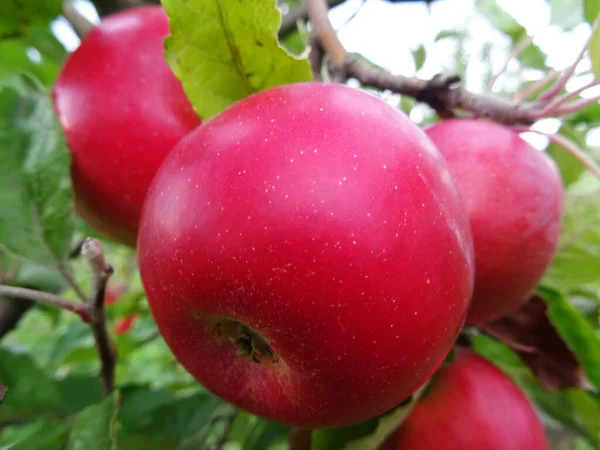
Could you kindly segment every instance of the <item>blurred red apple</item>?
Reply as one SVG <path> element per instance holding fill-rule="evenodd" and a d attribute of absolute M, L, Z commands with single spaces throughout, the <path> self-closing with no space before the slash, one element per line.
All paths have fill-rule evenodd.
<path fill-rule="evenodd" d="M 548 446 L 544 428 L 533 406 L 515 383 L 490 362 L 469 350 L 458 349 L 456 361 L 442 367 L 435 375 L 429 390 L 417 404 L 410 415 L 395 433 L 390 436 L 380 450 L 547 450 Z"/>
<path fill-rule="evenodd" d="M 441 121 L 425 130 L 446 159 L 469 214 L 475 247 L 475 287 L 472 302 L 467 319 L 467 324 L 477 324 L 492 321 L 515 311 L 524 303 L 540 281 L 550 264 L 555 252 L 560 233 L 564 191 L 559 173 L 553 161 L 544 153 L 537 150 L 521 138 L 518 133 L 505 126 L 487 121 L 463 119 Z"/>
<path fill-rule="evenodd" d="M 163 40 L 169 33 L 168 18 L 163 9 L 157 6 L 133 8 L 108 16 L 84 37 L 80 46 L 70 55 L 59 76 L 53 90 L 53 99 L 72 154 L 72 175 L 77 211 L 90 225 L 111 239 L 135 247 L 142 204 L 151 180 L 166 155 L 183 136 L 201 122 L 188 101 L 178 78 L 173 75 L 164 58 Z"/>

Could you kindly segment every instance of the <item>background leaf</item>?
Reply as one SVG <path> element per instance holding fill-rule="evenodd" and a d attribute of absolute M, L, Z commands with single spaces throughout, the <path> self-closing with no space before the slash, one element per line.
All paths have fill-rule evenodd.
<path fill-rule="evenodd" d="M 63 404 L 59 389 L 43 370 L 36 366 L 28 355 L 14 353 L 4 349 L 0 349 L 0 384 L 6 385 L 9 389 L 0 408 L 0 421 L 13 420 L 24 420 L 29 418 L 56 417 L 63 412 Z"/>
<path fill-rule="evenodd" d="M 385 440 L 408 416 L 416 403 L 427 387 L 428 382 L 415 392 L 411 398 L 395 408 L 369 421 L 354 426 L 331 429 L 314 430 L 313 435 L 311 450 L 332 450 L 336 449 L 351 450 L 377 450 Z"/>
<path fill-rule="evenodd" d="M 66 259 L 69 254 L 74 227 L 74 219 L 70 173 L 70 154 L 65 144 L 65 138 L 55 116 L 50 97 L 41 91 L 35 81 L 28 77 L 20 76 L 6 79 L 0 83 L 0 146 L 2 150 L 0 161 L 0 244 L 19 256 L 38 263 L 54 265 Z"/>
<path fill-rule="evenodd" d="M 279 45 L 277 34 L 281 20 L 281 14 L 274 1 L 264 0 L 243 1 L 231 0 L 164 0 L 163 4 L 170 18 L 171 35 L 165 42 L 166 58 L 174 72 L 182 82 L 187 95 L 199 115 L 206 120 L 237 101 L 256 92 L 279 85 L 312 80 L 310 66 L 306 58 L 297 58 L 290 55 Z"/>
<path fill-rule="evenodd" d="M 68 434 L 69 423 L 61 420 L 47 420 L 37 420 L 23 425 L 4 427 L 0 433 L 0 448 L 14 450 L 52 450 L 63 449 L 67 440 Z"/>
<path fill-rule="evenodd" d="M 34 26 L 48 23 L 55 18 L 61 13 L 61 0 L 3 0 L 0 4 L 0 38 L 20 33 Z"/>
<path fill-rule="evenodd" d="M 540 295 L 545 299 L 548 306 L 548 316 L 551 321 L 566 343 L 575 354 L 582 366 L 590 382 L 600 389 L 600 337 L 588 321 L 556 291 L 546 288 L 540 287 L 538 290 Z"/>
<path fill-rule="evenodd" d="M 114 423 L 116 419 L 117 407 L 117 394 L 113 393 L 100 403 L 95 405 L 89 406 L 78 414 L 74 421 L 69 438 L 68 450 L 110 450 L 114 448 Z"/>

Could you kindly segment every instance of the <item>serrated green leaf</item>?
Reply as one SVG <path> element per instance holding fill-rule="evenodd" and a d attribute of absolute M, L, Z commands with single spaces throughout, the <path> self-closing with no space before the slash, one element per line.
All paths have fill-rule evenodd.
<path fill-rule="evenodd" d="M 526 394 L 535 404 L 546 412 L 550 417 L 559 422 L 569 429 L 586 438 L 598 448 L 600 444 L 600 436 L 594 428 L 590 428 L 587 420 L 587 411 L 579 411 L 580 405 L 573 400 L 572 392 L 579 392 L 587 396 L 592 394 L 579 389 L 573 389 L 551 392 L 542 387 L 536 380 L 530 371 L 523 363 L 516 353 L 503 343 L 484 335 L 478 335 L 473 338 L 473 349 L 492 362 L 524 390 Z"/>
<path fill-rule="evenodd" d="M 415 63 L 415 71 L 419 71 L 422 68 L 425 61 L 426 55 L 426 50 L 424 46 L 420 45 L 416 50 L 412 51 L 413 58 Z"/>
<path fill-rule="evenodd" d="M 6 427 L 0 433 L 0 448 L 10 450 L 52 450 L 63 449 L 67 441 L 69 423 L 63 420 L 38 420 L 22 425 Z"/>
<path fill-rule="evenodd" d="M 64 136 L 55 115 L 50 97 L 42 91 L 33 79 L 23 76 L 14 76 L 0 81 L 0 146 L 2 153 L 0 160 L 0 245 L 22 258 L 45 265 L 54 265 L 65 260 L 69 254 L 74 227 L 70 170 L 71 156 L 66 146 Z"/>
<path fill-rule="evenodd" d="M 592 63 L 592 69 L 595 76 L 596 80 L 600 80 L 600 16 L 597 16 L 594 23 L 595 23 L 589 45 L 589 52 Z"/>
<path fill-rule="evenodd" d="M 377 450 L 408 416 L 416 403 L 427 387 L 429 383 L 426 383 L 417 391 L 413 395 L 410 399 L 393 409 L 369 421 L 352 426 L 340 428 L 315 430 L 313 434 L 311 450 Z"/>
<path fill-rule="evenodd" d="M 60 14 L 62 9 L 62 4 L 61 0 L 3 0 L 0 3 L 0 39 L 5 37 L 18 35 L 35 26 L 48 24 Z"/>
<path fill-rule="evenodd" d="M 186 93 L 198 114 L 206 120 L 243 98 L 256 92 L 280 85 L 312 80 L 312 76 L 308 59 L 291 56 L 279 44 L 277 35 L 281 20 L 281 12 L 273 0 L 257 0 L 242 2 L 235 0 L 163 0 L 163 5 L 169 16 L 171 33 L 165 42 L 166 58 L 173 71 L 182 82 Z"/>
<path fill-rule="evenodd" d="M 0 421 L 9 420 L 24 420 L 30 418 L 57 417 L 63 410 L 62 400 L 60 392 L 49 376 L 36 366 L 28 355 L 14 353 L 4 349 L 0 349 L 0 384 L 7 386 L 9 390 L 0 406 Z"/>
<path fill-rule="evenodd" d="M 567 187 L 579 179 L 579 177 L 585 170 L 584 166 L 569 152 L 552 142 L 547 147 L 546 151 L 553 159 L 556 163 L 560 171 L 563 184 Z M 563 124 L 558 131 L 558 134 L 567 138 L 575 143 L 581 148 L 585 146 L 585 134 L 577 132 L 575 128 L 568 124 Z"/>
<path fill-rule="evenodd" d="M 600 286 L 600 280 L 597 276 L 600 272 L 600 203 L 598 199 L 600 195 L 600 187 L 579 191 L 573 189 L 582 181 L 580 179 L 571 189 L 567 196 L 565 204 L 565 212 L 562 223 L 562 230 L 557 252 L 543 279 L 544 284 L 563 292 L 589 284 Z"/>
<path fill-rule="evenodd" d="M 584 4 L 584 15 L 587 22 L 591 24 L 593 23 L 600 13 L 600 0 L 583 0 Z"/>
<path fill-rule="evenodd" d="M 118 409 L 117 405 L 118 397 L 114 392 L 100 403 L 87 407 L 77 415 L 74 421 L 69 438 L 68 450 L 111 450 L 115 448 L 115 425 Z"/>
<path fill-rule="evenodd" d="M 543 287 L 539 287 L 538 292 L 545 299 L 548 306 L 547 316 L 550 320 L 567 345 L 575 355 L 590 382 L 600 390 L 600 337 L 592 326 L 578 310 L 564 299 L 557 291 Z"/>

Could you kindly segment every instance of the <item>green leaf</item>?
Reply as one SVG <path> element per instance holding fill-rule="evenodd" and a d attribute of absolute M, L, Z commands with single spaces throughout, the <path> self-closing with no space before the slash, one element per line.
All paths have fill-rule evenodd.
<path fill-rule="evenodd" d="M 553 419 L 562 423 L 565 427 L 586 438 L 598 448 L 600 444 L 600 436 L 596 427 L 590 427 L 587 420 L 589 409 L 587 404 L 582 407 L 586 410 L 580 410 L 581 403 L 578 398 L 579 394 L 573 396 L 572 393 L 576 392 L 589 397 L 592 394 L 580 389 L 573 389 L 551 392 L 542 387 L 536 380 L 530 371 L 523 363 L 517 354 L 503 343 L 484 335 L 476 335 L 473 340 L 473 348 L 479 353 L 497 366 L 520 386 L 531 400 Z"/>
<path fill-rule="evenodd" d="M 118 408 L 117 407 L 117 394 L 113 393 L 100 403 L 88 407 L 78 414 L 74 421 L 69 439 L 68 450 L 110 450 L 114 448 L 115 436 L 115 425 Z"/>
<path fill-rule="evenodd" d="M 584 14 L 585 18 L 588 23 L 593 24 L 593 23 L 600 13 L 600 1 L 596 0 L 583 0 L 584 4 Z"/>
<path fill-rule="evenodd" d="M 281 20 L 281 13 L 274 0 L 255 0 L 251 1 L 227 0 L 162 0 L 170 19 L 171 36 L 165 40 L 166 58 L 173 71 L 182 82 L 186 93 L 198 114 L 206 120 L 243 98 L 256 92 L 280 85 L 312 80 L 312 76 L 308 59 L 290 56 L 279 43 L 277 35 Z"/>
<path fill-rule="evenodd" d="M 546 151 L 553 159 L 556 163 L 560 171 L 563 183 L 567 187 L 579 179 L 580 175 L 584 172 L 584 166 L 569 152 L 552 142 L 547 147 Z M 576 131 L 574 127 L 568 124 L 563 124 L 559 130 L 558 134 L 567 138 L 575 143 L 580 148 L 585 147 L 585 135 Z"/>
<path fill-rule="evenodd" d="M 559 243 L 559 248 L 543 280 L 543 284 L 563 292 L 589 284 L 600 286 L 600 281 L 598 277 L 600 270 L 600 203 L 598 199 L 600 195 L 600 187 L 582 190 L 575 190 L 582 180 L 572 185 L 565 202 L 565 212 L 562 223 L 562 231 Z"/>
<path fill-rule="evenodd" d="M 589 51 L 590 57 L 592 61 L 592 69 L 595 76 L 596 80 L 600 80 L 600 15 L 595 20 L 592 34 L 589 45 Z"/>
<path fill-rule="evenodd" d="M 508 13 L 498 5 L 495 0 L 476 0 L 476 7 L 479 11 L 492 25 L 511 39 L 514 47 L 524 39 L 527 39 L 527 32 L 525 28 Z M 542 50 L 536 45 L 531 43 L 519 53 L 518 58 L 523 65 L 533 68 L 540 69 L 547 69 L 545 62 L 546 56 Z"/>
<path fill-rule="evenodd" d="M 408 416 L 416 403 L 427 387 L 429 383 L 426 383 L 406 401 L 398 406 L 374 419 L 353 426 L 331 429 L 321 429 L 313 431 L 312 445 L 311 450 L 377 450 Z"/>
<path fill-rule="evenodd" d="M 62 9 L 62 5 L 61 0 L 3 0 L 0 3 L 0 39 L 10 36 L 18 35 L 35 26 L 48 24 L 60 14 Z"/>
<path fill-rule="evenodd" d="M 476 0 L 475 5 L 479 12 L 496 28 L 514 40 L 519 39 L 523 33 L 523 28 L 512 16 L 499 6 L 495 0 Z"/>
<path fill-rule="evenodd" d="M 459 39 L 464 39 L 467 35 L 465 30 L 443 30 L 438 33 L 434 39 L 434 42 L 436 42 L 443 39 L 450 38 Z"/>
<path fill-rule="evenodd" d="M 24 420 L 30 418 L 57 417 L 63 409 L 61 394 L 55 383 L 50 379 L 49 375 L 36 366 L 29 355 L 13 353 L 5 349 L 0 349 L 0 384 L 7 386 L 9 390 L 0 406 L 0 421 L 9 420 Z"/>
<path fill-rule="evenodd" d="M 68 288 L 68 285 L 61 274 L 58 271 L 42 266 L 33 263 L 25 262 L 19 269 L 15 280 L 12 284 L 44 291 L 52 293 L 59 293 Z"/>
<path fill-rule="evenodd" d="M 592 326 L 578 310 L 570 304 L 556 291 L 545 287 L 540 287 L 538 290 L 540 295 L 545 299 L 548 306 L 548 317 L 567 345 L 575 354 L 589 380 L 596 388 L 600 389 L 600 336 Z"/>
<path fill-rule="evenodd" d="M 415 63 L 415 71 L 419 71 L 422 68 L 425 61 L 426 55 L 426 50 L 424 46 L 420 45 L 416 50 L 412 51 L 413 58 Z"/>
<path fill-rule="evenodd" d="M 129 387 L 122 389 L 123 403 L 119 414 L 120 430 L 124 435 L 143 435 L 149 437 L 179 439 L 193 435 L 204 426 L 221 400 L 207 392 L 202 391 L 183 396 L 174 394 L 168 391 L 160 390 L 153 390 L 143 387 Z"/>
<path fill-rule="evenodd" d="M 71 239 L 74 232 L 74 219 L 70 173 L 70 154 L 65 144 L 65 139 L 54 112 L 51 98 L 41 90 L 33 79 L 22 75 L 0 80 L 0 146 L 2 153 L 0 160 L 0 245 L 17 255 L 33 262 L 50 265 L 66 260 L 71 248 Z"/>
<path fill-rule="evenodd" d="M 596 103 L 588 106 L 570 115 L 565 119 L 570 124 L 575 126 L 581 124 L 589 125 L 593 125 L 600 124 L 600 104 Z"/>
<path fill-rule="evenodd" d="M 74 414 L 89 406 L 101 401 L 101 390 L 100 379 L 97 375 L 91 376 L 77 375 L 74 375 L 55 381 L 55 384 L 62 395 L 63 408 L 67 414 Z"/>
<path fill-rule="evenodd" d="M 95 350 L 93 336 L 88 325 L 79 320 L 68 323 L 62 330 L 60 334 L 55 341 L 49 356 L 49 366 L 57 368 L 66 361 L 74 361 L 73 355 L 78 351 L 85 350 L 87 356 L 89 353 L 89 361 L 97 361 L 97 354 Z"/>
<path fill-rule="evenodd" d="M 0 433 L 0 448 L 14 450 L 51 450 L 64 449 L 67 440 L 69 423 L 61 420 L 38 420 L 23 425 L 4 427 Z"/>

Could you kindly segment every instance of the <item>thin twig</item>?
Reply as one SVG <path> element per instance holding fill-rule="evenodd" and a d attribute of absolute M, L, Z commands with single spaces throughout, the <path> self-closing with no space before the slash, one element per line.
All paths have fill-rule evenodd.
<path fill-rule="evenodd" d="M 505 73 L 511 61 L 515 58 L 526 48 L 532 43 L 533 39 L 532 37 L 526 35 L 519 41 L 513 50 L 506 59 L 502 67 L 491 79 L 488 85 L 488 91 L 492 92 L 492 89 L 497 81 L 501 75 Z"/>
<path fill-rule="evenodd" d="M 322 76 L 321 71 L 323 66 L 324 54 L 319 42 L 311 36 L 310 43 L 311 51 L 310 49 L 309 59 L 314 80 L 317 81 L 322 81 Z"/>
<path fill-rule="evenodd" d="M 367 0 L 361 0 L 360 4 L 350 17 L 349 17 L 337 28 L 336 32 L 338 33 L 356 17 L 358 13 L 362 10 L 365 5 Z"/>
<path fill-rule="evenodd" d="M 552 142 L 567 151 L 573 156 L 597 178 L 600 179 L 600 168 L 593 159 L 586 154 L 574 143 L 570 140 L 562 136 L 528 128 L 518 126 L 513 128 L 520 132 L 532 132 L 537 133 L 546 137 Z"/>
<path fill-rule="evenodd" d="M 513 101 L 520 103 L 524 101 L 536 91 L 555 79 L 561 74 L 557 71 L 553 71 L 548 73 L 542 78 L 532 83 L 528 88 L 521 92 L 517 92 L 513 97 Z"/>
<path fill-rule="evenodd" d="M 71 0 L 63 0 L 63 15 L 71 25 L 75 32 L 79 38 L 83 38 L 94 26 L 91 22 L 86 19 L 77 9 L 73 4 Z"/>
<path fill-rule="evenodd" d="M 567 83 L 572 76 L 575 71 L 577 66 L 584 56 L 587 51 L 591 37 L 589 37 L 582 49 L 573 63 L 564 71 L 562 73 L 555 84 L 550 87 L 547 91 L 540 95 L 539 100 L 541 102 L 547 102 L 551 100 L 557 96 L 565 87 Z"/>
<path fill-rule="evenodd" d="M 84 322 L 92 322 L 92 315 L 88 306 L 83 304 L 76 303 L 59 296 L 49 293 L 32 289 L 4 285 L 0 285 L 0 296 L 32 301 L 57 307 L 74 312 L 80 316 Z"/>
<path fill-rule="evenodd" d="M 600 82 L 593 80 L 593 81 L 573 91 L 569 92 L 557 97 L 552 101 L 542 108 L 539 112 L 540 116 L 544 117 L 556 111 L 560 107 L 566 103 L 573 98 L 580 94 L 584 91 L 588 89 L 596 86 L 600 84 Z"/>
<path fill-rule="evenodd" d="M 80 287 L 74 279 L 66 266 L 63 262 L 59 262 L 57 266 L 58 271 L 59 271 L 67 283 L 76 294 L 78 298 L 84 302 L 86 301 L 86 296 Z"/>
<path fill-rule="evenodd" d="M 308 8 L 306 2 L 302 1 L 292 8 L 291 8 L 287 14 L 283 15 L 279 33 L 279 38 L 282 39 L 286 37 L 296 30 L 298 21 L 306 21 L 308 18 Z M 328 7 L 332 8 L 346 1 L 347 0 L 327 0 Z"/>
<path fill-rule="evenodd" d="M 87 238 L 82 245 L 81 253 L 83 258 L 89 266 L 92 279 L 91 282 L 91 294 L 88 304 L 93 313 L 92 329 L 97 349 L 101 363 L 101 369 L 102 389 L 105 396 L 109 395 L 114 389 L 114 374 L 117 356 L 116 351 L 106 327 L 106 323 L 104 311 L 104 302 L 106 287 L 109 278 L 113 272 L 113 268 L 105 261 L 104 252 L 102 245 L 97 239 Z"/>
<path fill-rule="evenodd" d="M 226 443 L 228 442 L 236 416 L 237 412 L 237 409 L 233 409 L 232 413 L 222 418 L 224 423 L 223 427 L 224 427 L 222 432 L 216 442 L 212 445 L 211 450 L 222 450 Z"/>
<path fill-rule="evenodd" d="M 557 108 L 553 112 L 552 116 L 564 116 L 578 111 L 590 105 L 598 103 L 600 100 L 600 95 L 589 98 L 584 98 L 579 100 Z"/>

